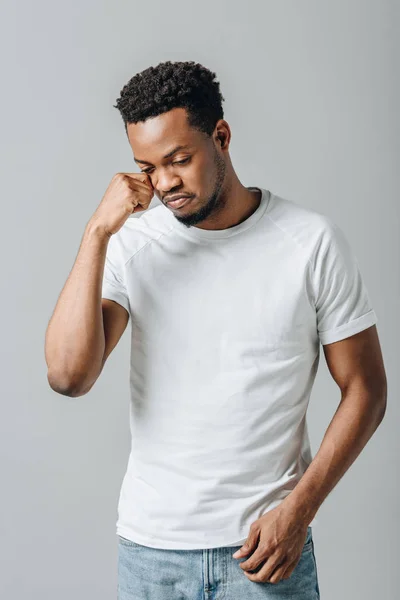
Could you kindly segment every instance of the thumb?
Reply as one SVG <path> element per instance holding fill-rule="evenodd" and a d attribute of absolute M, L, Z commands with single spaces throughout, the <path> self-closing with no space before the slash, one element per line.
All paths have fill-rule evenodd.
<path fill-rule="evenodd" d="M 259 534 L 259 531 L 252 531 L 249 535 L 246 541 L 232 556 L 234 558 L 239 558 L 247 555 L 253 552 L 256 546 Z"/>

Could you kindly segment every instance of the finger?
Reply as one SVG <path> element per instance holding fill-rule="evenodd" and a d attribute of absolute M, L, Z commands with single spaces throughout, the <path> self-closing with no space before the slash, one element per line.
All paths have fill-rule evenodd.
<path fill-rule="evenodd" d="M 128 176 L 126 179 L 127 184 L 132 191 L 137 192 L 143 192 L 143 198 L 135 198 L 137 202 L 133 209 L 132 213 L 143 211 L 147 210 L 154 196 L 154 188 L 144 183 L 140 180 Z"/>
<path fill-rule="evenodd" d="M 256 573 L 252 573 L 245 571 L 245 575 L 252 581 L 261 582 L 266 582 L 277 583 L 281 578 L 282 573 L 287 567 L 287 561 L 278 561 L 271 556 L 265 563 Z"/>
<path fill-rule="evenodd" d="M 124 175 L 125 175 L 136 182 L 140 182 L 144 184 L 149 187 L 153 188 L 150 177 L 145 173 L 124 173 Z"/>
<path fill-rule="evenodd" d="M 272 575 L 267 580 L 271 583 L 277 583 L 283 579 L 287 564 L 280 566 L 272 573 Z"/>
<path fill-rule="evenodd" d="M 140 179 L 138 179 L 128 176 L 130 175 L 125 175 L 126 179 L 125 180 L 129 187 L 133 190 L 138 189 L 142 190 L 146 192 L 150 192 L 148 191 L 154 192 L 154 188 L 150 185 Z"/>
<path fill-rule="evenodd" d="M 243 556 L 249 555 L 251 553 L 256 549 L 258 542 L 260 531 L 258 530 L 251 530 L 248 537 L 246 541 L 232 556 L 234 558 L 239 558 Z"/>
<path fill-rule="evenodd" d="M 296 560 L 291 562 L 286 565 L 286 568 L 282 576 L 282 578 L 286 579 L 290 578 L 290 577 L 295 569 L 300 559 L 301 558 L 297 558 Z"/>
<path fill-rule="evenodd" d="M 148 207 L 143 206 L 139 204 L 137 204 L 134 208 L 132 212 L 132 213 L 136 213 L 138 212 L 147 210 Z"/>
<path fill-rule="evenodd" d="M 240 568 L 246 571 L 251 571 L 255 569 L 262 563 L 263 563 L 271 557 L 263 546 L 259 545 L 253 553 L 247 560 L 243 561 L 239 564 Z"/>
<path fill-rule="evenodd" d="M 286 580 L 290 578 L 294 570 L 294 568 L 293 564 L 291 564 L 285 567 L 287 568 L 283 571 L 280 578 Z"/>

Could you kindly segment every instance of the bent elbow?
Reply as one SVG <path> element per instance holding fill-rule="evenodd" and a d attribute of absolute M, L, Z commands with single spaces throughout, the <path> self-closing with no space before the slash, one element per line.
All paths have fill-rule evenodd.
<path fill-rule="evenodd" d="M 73 379 L 64 378 L 56 375 L 49 372 L 47 376 L 48 382 L 52 390 L 62 395 L 70 397 L 77 397 L 85 395 L 91 388 L 93 384 L 89 385 L 86 384 L 82 381 L 77 378 Z"/>

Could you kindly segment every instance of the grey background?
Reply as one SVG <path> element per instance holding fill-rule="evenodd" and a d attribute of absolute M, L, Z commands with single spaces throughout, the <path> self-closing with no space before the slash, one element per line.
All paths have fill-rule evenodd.
<path fill-rule="evenodd" d="M 137 171 L 118 111 L 112 107 L 123 85 L 135 72 L 165 60 L 195 60 L 216 71 L 224 97 L 225 116 L 232 129 L 231 157 L 242 184 L 258 185 L 328 215 L 344 229 L 355 251 L 377 315 L 389 386 L 388 407 L 384 421 L 354 464 L 320 508 L 314 538 L 321 593 L 324 600 L 395 599 L 399 558 L 398 477 L 399 376 L 398 359 L 399 319 L 399 40 L 399 2 L 379 0 L 248 2 L 111 2 L 87 0 L 62 4 L 47 0 L 14 2 L 6 1 L 0 6 L 1 43 L 2 287 L 2 417 L 0 423 L 1 488 L 0 535 L 0 596 L 8 599 L 116 599 L 117 567 L 116 506 L 129 452 L 128 400 L 129 337 L 128 328 L 90 394 L 74 399 L 55 394 L 47 384 L 44 345 L 45 329 L 76 255 L 85 225 L 100 201 L 114 172 Z M 321 347 L 321 361 L 307 416 L 314 456 L 341 397 L 329 374 Z"/>

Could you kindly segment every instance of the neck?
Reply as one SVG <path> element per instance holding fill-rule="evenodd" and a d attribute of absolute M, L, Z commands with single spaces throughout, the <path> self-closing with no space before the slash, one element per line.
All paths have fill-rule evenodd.
<path fill-rule="evenodd" d="M 261 192 L 257 190 L 250 190 L 241 183 L 235 174 L 225 188 L 221 189 L 221 207 L 206 219 L 195 226 L 204 229 L 213 229 L 217 230 L 229 228 L 239 224 L 248 218 L 259 206 L 261 199 Z"/>

